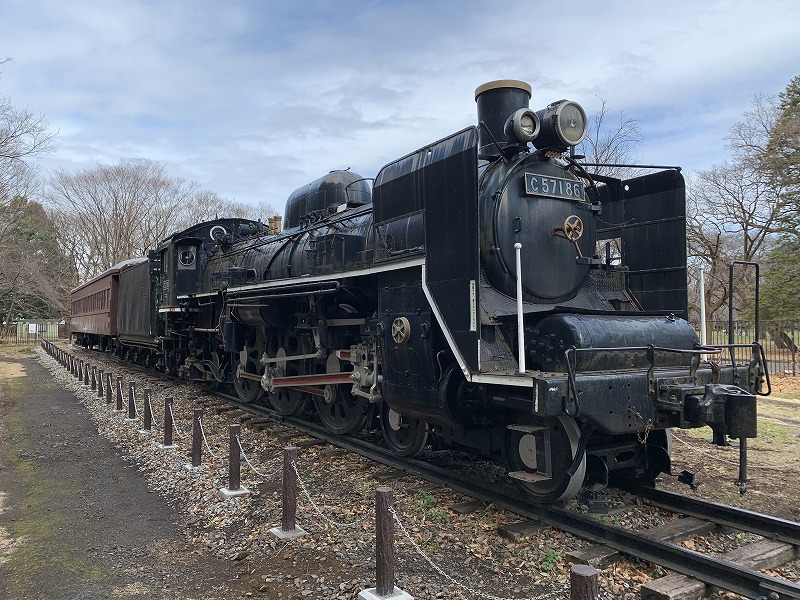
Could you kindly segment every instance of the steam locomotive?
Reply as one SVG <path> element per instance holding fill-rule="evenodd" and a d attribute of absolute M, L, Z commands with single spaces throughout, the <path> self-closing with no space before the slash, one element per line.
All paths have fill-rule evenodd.
<path fill-rule="evenodd" d="M 597 488 L 613 481 L 651 483 L 660 472 L 670 473 L 670 428 L 712 427 L 715 433 L 744 439 L 756 436 L 756 398 L 765 368 L 756 351 L 750 362 L 723 367 L 701 359 L 720 350 L 700 347 L 687 318 L 685 187 L 679 168 L 668 168 L 627 180 L 593 174 L 570 153 L 586 136 L 588 118 L 579 104 L 562 99 L 538 111 L 530 110 L 531 87 L 524 82 L 502 79 L 476 89 L 478 123 L 383 166 L 372 183 L 351 171 L 334 171 L 295 191 L 286 201 L 283 228 L 241 219 L 217 219 L 172 235 L 146 258 L 122 264 L 73 291 L 73 330 L 78 343 L 114 351 L 130 359 L 208 385 L 231 384 L 244 403 L 266 402 L 283 416 L 315 412 L 328 429 L 344 436 L 376 423 L 390 449 L 403 456 L 418 455 L 431 441 L 466 448 L 484 456 L 502 456 L 511 476 L 535 502 L 549 503 L 570 499 L 585 485 Z M 86 312 L 86 299 L 102 292 L 103 303 Z"/>

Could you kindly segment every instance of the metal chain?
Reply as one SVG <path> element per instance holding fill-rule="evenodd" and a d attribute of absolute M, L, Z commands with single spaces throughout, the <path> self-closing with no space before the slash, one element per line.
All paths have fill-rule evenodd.
<path fill-rule="evenodd" d="M 633 415 L 643 423 L 644 423 L 645 427 L 643 432 L 637 432 L 637 437 L 640 444 L 646 445 L 649 434 L 653 429 L 653 421 L 649 418 L 646 422 L 644 418 L 634 407 L 630 406 L 629 405 L 628 409 Z"/>
<path fill-rule="evenodd" d="M 292 461 L 292 467 L 296 475 L 301 488 L 309 502 L 322 519 L 335 527 L 352 527 L 363 523 L 374 511 L 374 507 L 371 509 L 360 518 L 350 523 L 342 523 L 328 517 L 313 500 L 305 484 L 300 476 L 296 463 Z"/>
<path fill-rule="evenodd" d="M 150 408 L 151 418 L 151 427 L 155 424 L 156 431 L 158 428 L 158 421 L 155 417 L 155 412 L 154 412 L 150 396 L 146 394 L 145 397 L 147 398 L 147 402 Z"/>
<path fill-rule="evenodd" d="M 209 444 L 202 424 L 202 419 L 200 416 L 198 419 L 198 425 L 199 425 L 203 440 L 208 451 L 211 456 L 215 458 L 217 457 L 216 453 L 212 449 Z"/>
<path fill-rule="evenodd" d="M 447 580 L 472 595 L 482 597 L 491 600 L 542 600 L 564 594 L 569 588 L 546 593 L 538 596 L 518 599 L 502 597 L 478 591 L 457 580 L 448 574 L 433 561 L 417 543 L 411 536 L 402 523 L 394 507 L 390 506 L 388 510 L 392 515 L 395 521 L 408 541 L 421 557 L 438 573 Z"/>
<path fill-rule="evenodd" d="M 262 478 L 269 479 L 276 475 L 281 469 L 279 468 L 271 473 L 267 474 L 262 473 L 252 464 L 244 450 L 241 444 L 239 436 L 237 434 L 236 439 L 241 454 L 244 458 L 246 463 L 251 469 L 255 473 Z"/>

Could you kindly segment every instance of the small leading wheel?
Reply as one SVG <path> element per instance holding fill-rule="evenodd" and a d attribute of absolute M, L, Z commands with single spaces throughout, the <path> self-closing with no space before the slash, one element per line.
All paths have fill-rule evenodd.
<path fill-rule="evenodd" d="M 538 420 L 522 419 L 517 425 L 520 429 L 506 429 L 503 451 L 506 464 L 515 482 L 529 498 L 538 503 L 551 503 L 569 499 L 576 495 L 582 486 L 586 472 L 586 459 L 584 455 L 575 474 L 571 476 L 567 473 L 577 449 L 581 431 L 573 418 L 562 416 Z M 544 473 L 548 453 L 550 457 L 551 471 L 548 475 Z M 549 438 L 549 449 L 545 447 Z"/>
<path fill-rule="evenodd" d="M 365 397 L 351 395 L 348 385 L 327 385 L 325 391 L 325 397 L 315 397 L 315 403 L 318 414 L 322 422 L 332 432 L 341 435 L 353 433 L 363 428 L 372 416 L 372 406 Z M 339 359 L 333 354 L 329 354 L 326 364 L 326 373 L 339 373 L 341 367 Z"/>
<path fill-rule="evenodd" d="M 285 416 L 295 416 L 305 412 L 308 403 L 306 398 L 299 390 L 292 388 L 276 388 L 268 394 L 270 402 L 278 414 Z M 284 348 L 280 346 L 275 354 L 276 361 L 273 370 L 274 375 L 278 377 L 300 375 L 300 370 L 297 363 L 287 363 L 286 358 L 287 354 Z"/>
<path fill-rule="evenodd" d="M 258 344 L 250 345 L 246 342 L 242 350 L 234 354 L 232 362 L 233 370 L 233 379 L 234 387 L 239 398 L 246 403 L 253 403 L 260 399 L 264 393 L 259 380 L 241 377 L 241 373 L 247 373 L 251 375 L 261 375 L 259 358 Z"/>
<path fill-rule="evenodd" d="M 380 428 L 387 446 L 396 454 L 402 456 L 417 456 L 427 444 L 428 430 L 426 422 L 416 418 L 404 416 L 394 411 L 384 402 L 380 409 Z"/>

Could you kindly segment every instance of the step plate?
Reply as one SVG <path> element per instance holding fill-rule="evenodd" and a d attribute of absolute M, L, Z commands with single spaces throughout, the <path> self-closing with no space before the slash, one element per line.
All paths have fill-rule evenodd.
<path fill-rule="evenodd" d="M 520 471 L 508 472 L 509 477 L 528 483 L 536 483 L 545 481 L 549 481 L 552 479 L 545 475 L 534 472 Z"/>

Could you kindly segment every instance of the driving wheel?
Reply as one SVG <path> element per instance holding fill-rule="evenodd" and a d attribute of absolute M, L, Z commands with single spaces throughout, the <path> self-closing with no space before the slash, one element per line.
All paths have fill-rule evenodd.
<path fill-rule="evenodd" d="M 327 428 L 334 433 L 344 435 L 356 432 L 364 427 L 373 414 L 372 406 L 366 398 L 359 396 L 353 396 L 350 392 L 350 385 L 327 385 L 325 389 L 325 397 L 315 397 L 316 408 L 320 419 Z M 334 354 L 329 354 L 326 363 L 326 373 L 340 373 L 342 363 Z"/>

